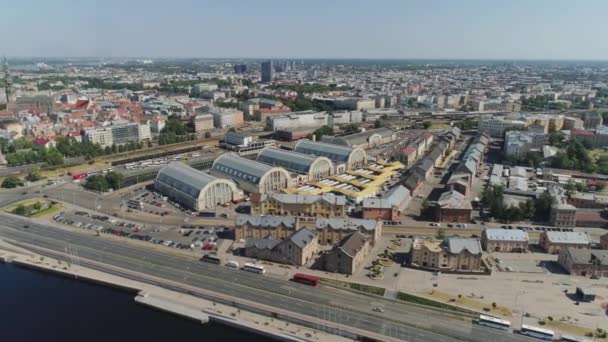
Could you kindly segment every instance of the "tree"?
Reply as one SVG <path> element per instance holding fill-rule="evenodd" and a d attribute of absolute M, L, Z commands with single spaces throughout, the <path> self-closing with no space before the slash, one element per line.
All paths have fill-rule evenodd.
<path fill-rule="evenodd" d="M 208 139 L 209 138 L 211 138 L 211 132 L 207 131 L 206 133 L 205 131 L 204 137 Z"/>
<path fill-rule="evenodd" d="M 124 181 L 124 177 L 121 173 L 115 172 L 111 171 L 113 172 L 108 172 L 105 176 L 105 178 L 107 182 L 109 187 L 115 190 L 117 190 L 121 188 Z"/>
<path fill-rule="evenodd" d="M 47 152 L 45 160 L 50 165 L 62 165 L 64 161 L 62 156 L 60 152 L 55 149 L 52 149 Z"/>
<path fill-rule="evenodd" d="M 31 169 L 26 176 L 26 180 L 32 182 L 34 182 L 42 179 L 43 177 L 41 176 L 40 169 L 36 167 L 36 168 Z"/>
<path fill-rule="evenodd" d="M 429 129 L 431 126 L 432 125 L 431 122 L 427 121 L 426 121 L 424 122 L 423 123 L 423 128 L 425 129 Z"/>
<path fill-rule="evenodd" d="M 36 202 L 32 205 L 32 206 L 34 210 L 38 211 L 42 208 L 42 204 L 38 201 Z"/>
<path fill-rule="evenodd" d="M 374 121 L 374 127 L 377 128 L 383 127 L 383 123 L 381 119 L 378 119 Z"/>
<path fill-rule="evenodd" d="M 236 132 L 236 129 L 233 127 L 232 127 L 228 129 L 228 132 Z"/>
<path fill-rule="evenodd" d="M 24 185 L 23 181 L 19 178 L 15 176 L 9 176 L 5 178 L 0 186 L 3 188 L 15 188 L 19 186 L 23 186 Z"/>
<path fill-rule="evenodd" d="M 316 140 L 320 140 L 322 136 L 327 135 L 332 136 L 330 135 L 334 135 L 334 132 L 333 127 L 325 125 L 326 126 L 323 126 L 314 131 L 313 134 L 315 136 Z"/>
<path fill-rule="evenodd" d="M 539 197 L 534 203 L 536 219 L 539 221 L 545 221 L 549 219 L 549 216 L 554 200 L 553 196 L 546 192 L 543 192 Z"/>
<path fill-rule="evenodd" d="M 102 175 L 95 175 L 88 178 L 87 179 L 84 185 L 85 188 L 91 190 L 103 192 L 106 192 L 110 187 L 108 182 L 104 176 Z"/>
<path fill-rule="evenodd" d="M 19 204 L 14 210 L 14 214 L 22 216 L 26 216 L 27 209 L 26 208 L 23 204 Z"/>

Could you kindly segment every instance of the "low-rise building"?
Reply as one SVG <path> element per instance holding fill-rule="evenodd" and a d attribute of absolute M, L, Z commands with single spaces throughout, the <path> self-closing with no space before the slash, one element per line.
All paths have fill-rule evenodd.
<path fill-rule="evenodd" d="M 472 206 L 469 200 L 467 200 L 466 196 L 455 190 L 450 190 L 441 194 L 440 198 L 437 202 L 437 206 L 436 210 L 437 216 L 436 218 L 438 222 L 453 222 L 466 223 L 470 222 L 472 210 Z"/>
<path fill-rule="evenodd" d="M 539 245 L 546 253 L 553 254 L 559 254 L 561 250 L 567 247 L 580 248 L 589 248 L 591 242 L 587 233 L 581 232 L 561 232 L 549 231 L 547 232 L 541 232 L 539 239 Z"/>
<path fill-rule="evenodd" d="M 448 237 L 443 240 L 438 240 L 434 238 L 416 238 L 412 246 L 410 263 L 414 266 L 431 270 L 450 271 L 482 271 L 482 248 L 479 238 Z"/>
<path fill-rule="evenodd" d="M 545 137 L 544 133 L 520 131 L 509 131 L 505 133 L 505 139 L 504 148 L 506 156 L 521 156 L 532 151 L 541 151 L 544 143 Z"/>
<path fill-rule="evenodd" d="M 401 214 L 409 204 L 411 200 L 411 196 L 409 190 L 403 186 L 399 185 L 389 190 L 382 198 L 368 198 L 363 200 L 362 207 L 363 219 L 380 219 L 385 220 L 398 221 Z"/>
<path fill-rule="evenodd" d="M 353 232 L 358 231 L 367 236 L 370 236 L 370 243 L 375 246 L 380 240 L 384 221 L 376 220 L 349 218 L 322 218 L 318 217 L 315 222 L 315 228 L 319 236 L 319 241 L 321 244 L 332 245 L 336 244 L 347 235 Z"/>
<path fill-rule="evenodd" d="M 270 236 L 276 239 L 283 239 L 289 236 L 300 227 L 299 226 L 297 218 L 293 216 L 257 216 L 241 214 L 238 214 L 235 223 L 234 234 L 235 240 L 246 239 L 259 239 Z"/>
<path fill-rule="evenodd" d="M 209 114 L 201 114 L 194 117 L 194 122 L 195 132 L 200 132 L 209 131 L 214 129 L 214 122 L 213 115 Z"/>
<path fill-rule="evenodd" d="M 352 275 L 363 266 L 366 258 L 372 249 L 368 237 L 358 232 L 354 232 L 344 237 L 329 251 L 323 254 L 321 262 L 322 268 L 326 271 Z"/>
<path fill-rule="evenodd" d="M 294 232 L 283 240 L 280 240 L 272 237 L 268 237 L 260 239 L 248 239 L 245 243 L 245 256 L 252 258 L 256 258 L 286 264 L 298 266 L 302 266 L 311 260 L 318 253 L 319 247 L 318 240 L 315 233 L 306 228 L 303 228 Z"/>
<path fill-rule="evenodd" d="M 527 252 L 529 240 L 527 232 L 520 230 L 513 230 L 488 228 L 483 230 L 481 238 L 481 243 L 484 249 L 489 252 Z"/>
<path fill-rule="evenodd" d="M 253 194 L 250 196 L 251 202 L 251 215 L 281 215 L 305 217 L 345 217 L 346 197 L 328 193 L 320 195 L 287 194 L 279 193 L 270 193 L 266 194 Z"/>
<path fill-rule="evenodd" d="M 569 274 L 581 276 L 608 277 L 608 250 L 603 249 L 599 250 L 583 249 L 571 247 L 565 247 L 559 253 L 558 262 Z"/>

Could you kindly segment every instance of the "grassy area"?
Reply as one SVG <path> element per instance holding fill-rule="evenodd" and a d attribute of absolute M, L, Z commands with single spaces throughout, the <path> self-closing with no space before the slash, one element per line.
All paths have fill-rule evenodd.
<path fill-rule="evenodd" d="M 451 127 L 447 124 L 443 123 L 432 123 L 429 129 L 445 129 Z"/>
<path fill-rule="evenodd" d="M 371 294 L 380 296 L 384 296 L 385 290 L 386 289 L 378 287 L 367 285 L 347 282 L 333 279 L 325 278 L 320 278 L 321 282 L 333 285 L 335 286 L 347 288 Z"/>
<path fill-rule="evenodd" d="M 37 218 L 53 214 L 61 210 L 63 207 L 61 204 L 57 203 L 44 210 L 38 211 L 40 212 L 35 213 L 30 216 L 32 218 Z"/>
<path fill-rule="evenodd" d="M 31 198 L 33 199 L 28 199 L 13 203 L 4 207 L 1 209 L 2 211 L 12 213 L 16 207 L 17 208 L 20 205 L 29 206 L 27 205 L 32 205 L 37 202 L 43 200 L 39 199 Z"/>
<path fill-rule="evenodd" d="M 578 326 L 562 321 L 553 319 L 553 320 L 546 319 L 542 321 L 545 323 L 543 324 L 538 323 L 543 327 L 555 329 L 567 334 L 581 336 L 589 336 L 594 333 L 593 329 Z M 606 341 L 606 338 L 597 338 L 596 336 L 596 340 Z"/>
<path fill-rule="evenodd" d="M 14 211 L 18 208 L 16 207 L 22 206 L 28 208 L 27 214 L 20 214 L 26 217 L 37 218 L 48 215 L 52 214 L 62 209 L 62 205 L 58 203 L 53 204 L 49 201 L 44 199 L 33 199 L 29 199 L 17 202 L 2 208 L 1 210 L 5 212 L 19 214 Z M 38 211 L 32 208 L 37 201 L 44 208 Z"/>
<path fill-rule="evenodd" d="M 462 308 L 452 305 L 421 297 L 401 292 L 398 292 L 397 299 L 408 302 L 426 306 L 434 307 L 446 310 L 471 314 L 477 314 L 476 312 Z"/>
<path fill-rule="evenodd" d="M 483 311 L 487 312 L 501 315 L 505 317 L 511 317 L 512 315 L 511 311 L 507 308 L 500 306 L 493 307 L 492 303 L 485 303 L 472 298 L 468 297 L 464 295 L 459 296 L 455 296 L 445 293 L 438 291 L 433 290 L 428 294 L 431 296 L 451 303 L 458 304 L 463 306 L 468 307 L 479 312 Z"/>

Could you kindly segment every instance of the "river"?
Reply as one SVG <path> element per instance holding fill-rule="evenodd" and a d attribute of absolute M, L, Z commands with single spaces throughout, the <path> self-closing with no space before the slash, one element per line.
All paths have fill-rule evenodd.
<path fill-rule="evenodd" d="M 5 264 L 0 264 L 0 331 L 1 341 L 11 342 L 48 341 L 74 342 L 143 341 L 177 341 L 181 342 L 196 341 L 241 341 L 270 342 L 270 339 L 211 323 L 204 325 L 169 314 L 151 309 L 135 303 L 134 298 L 135 294 L 107 287 Z"/>

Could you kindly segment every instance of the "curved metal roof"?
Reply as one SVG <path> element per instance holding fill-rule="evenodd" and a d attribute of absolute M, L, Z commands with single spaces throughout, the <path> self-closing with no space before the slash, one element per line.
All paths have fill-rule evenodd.
<path fill-rule="evenodd" d="M 212 166 L 212 170 L 219 172 L 231 178 L 236 179 L 255 184 L 259 184 L 261 179 L 265 174 L 273 169 L 273 167 L 263 163 L 241 157 L 234 153 L 224 153 L 215 160 Z"/>
<path fill-rule="evenodd" d="M 195 198 L 198 198 L 201 191 L 205 186 L 219 179 L 215 177 L 197 170 L 180 162 L 172 162 L 160 170 L 155 181 L 161 182 Z"/>
<path fill-rule="evenodd" d="M 309 155 L 272 147 L 265 147 L 258 155 L 256 160 L 270 165 L 282 167 L 293 172 L 303 173 L 305 174 L 309 172 L 312 165 L 320 158 Z M 327 159 L 323 158 L 327 163 Z"/>
<path fill-rule="evenodd" d="M 352 148 L 340 145 L 331 144 L 327 143 L 308 140 L 301 140 L 295 145 L 294 151 L 305 154 L 328 157 L 332 161 L 346 162 L 353 150 Z"/>

